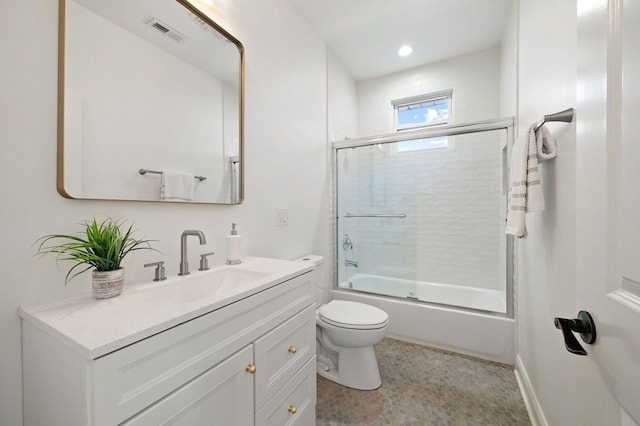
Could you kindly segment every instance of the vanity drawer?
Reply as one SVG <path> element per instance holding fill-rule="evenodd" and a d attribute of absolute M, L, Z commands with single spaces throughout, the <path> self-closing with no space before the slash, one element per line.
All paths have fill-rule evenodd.
<path fill-rule="evenodd" d="M 254 342 L 254 357 L 257 368 L 255 377 L 256 411 L 266 402 L 289 380 L 302 368 L 315 353 L 315 341 L 316 331 L 314 306 L 310 305 L 304 310 L 259 339 Z"/>
<path fill-rule="evenodd" d="M 314 355 L 294 376 L 283 388 L 278 391 L 274 397 L 265 404 L 263 408 L 256 413 L 255 422 L 255 426 L 282 426 L 286 425 L 291 426 L 295 425 L 302 426 L 315 425 L 316 391 L 316 359 Z"/>
<path fill-rule="evenodd" d="M 253 424 L 254 415 L 251 409 L 246 409 L 254 404 L 251 398 L 253 387 L 253 377 L 246 369 L 246 365 L 253 363 L 253 348 L 249 346 L 242 350 L 174 392 L 122 424 L 122 426 L 152 426 L 169 424 L 175 426 L 188 426 L 214 424 L 225 425 L 249 425 Z"/>
<path fill-rule="evenodd" d="M 309 306 L 313 290 L 308 273 L 291 280 L 172 328 L 102 357 L 94 360 L 93 373 L 92 418 L 95 426 L 119 424 L 148 407 L 217 364 Z"/>

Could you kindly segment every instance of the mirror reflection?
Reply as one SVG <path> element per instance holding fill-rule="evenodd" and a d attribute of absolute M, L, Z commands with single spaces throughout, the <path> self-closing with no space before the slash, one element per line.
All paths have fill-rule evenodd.
<path fill-rule="evenodd" d="M 159 201 L 178 201 L 231 204 L 241 203 L 243 198 L 242 168 L 243 52 L 241 43 L 184 0 L 110 0 L 61 0 L 60 86 L 58 191 L 68 198 Z"/>

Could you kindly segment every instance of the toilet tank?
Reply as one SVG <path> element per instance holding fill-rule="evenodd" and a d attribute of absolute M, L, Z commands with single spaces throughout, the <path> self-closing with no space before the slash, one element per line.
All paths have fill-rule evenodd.
<path fill-rule="evenodd" d="M 314 290 L 314 302 L 318 305 L 320 305 L 328 302 L 329 298 L 329 289 L 325 282 L 325 276 L 323 262 L 323 257 L 319 255 L 306 255 L 295 260 L 298 261 L 311 263 L 315 266 L 311 273 L 311 278 Z"/>

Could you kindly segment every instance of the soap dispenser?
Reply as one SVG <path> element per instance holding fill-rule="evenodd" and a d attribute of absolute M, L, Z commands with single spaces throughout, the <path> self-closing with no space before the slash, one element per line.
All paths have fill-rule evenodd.
<path fill-rule="evenodd" d="M 226 264 L 231 265 L 241 264 L 241 248 L 242 236 L 238 234 L 236 228 L 237 224 L 232 222 L 232 227 L 230 235 L 226 236 L 226 247 L 227 259 Z"/>

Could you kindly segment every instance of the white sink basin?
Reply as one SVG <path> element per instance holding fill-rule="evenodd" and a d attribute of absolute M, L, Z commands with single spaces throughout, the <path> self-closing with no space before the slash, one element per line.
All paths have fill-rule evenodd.
<path fill-rule="evenodd" d="M 212 269 L 208 271 L 196 271 L 186 276 L 171 278 L 165 282 L 145 290 L 152 293 L 154 298 L 159 297 L 175 303 L 190 303 L 194 301 L 202 300 L 221 295 L 225 293 L 230 294 L 245 287 L 262 280 L 270 275 L 269 273 L 245 269 L 237 266 L 224 266 Z"/>

